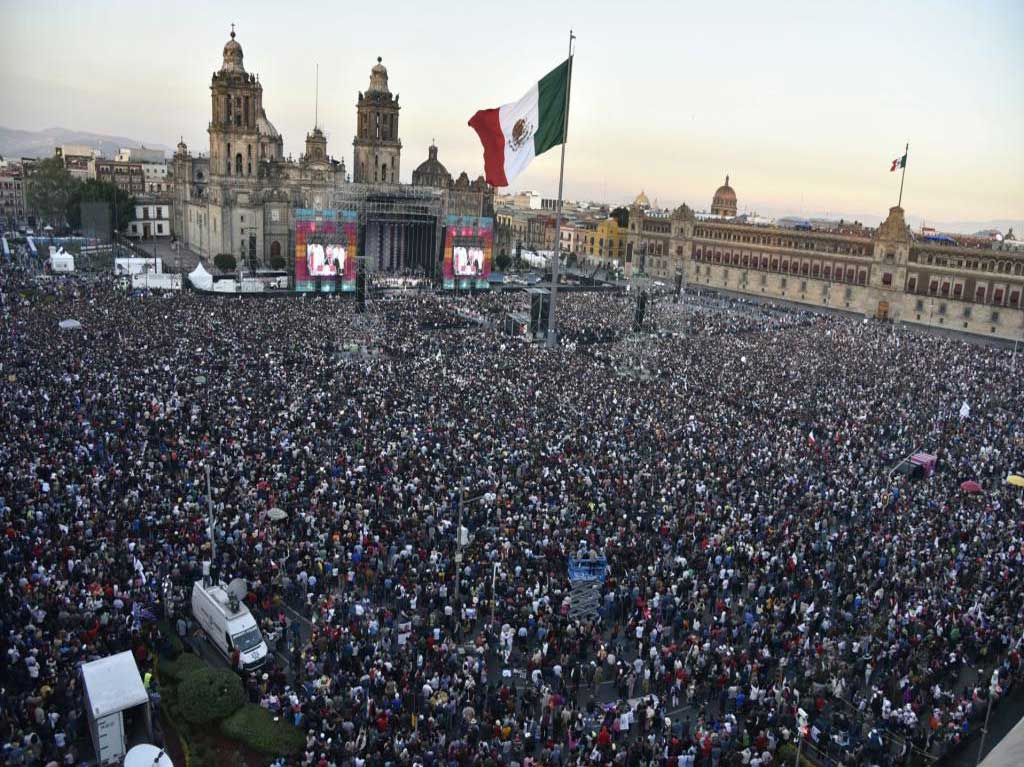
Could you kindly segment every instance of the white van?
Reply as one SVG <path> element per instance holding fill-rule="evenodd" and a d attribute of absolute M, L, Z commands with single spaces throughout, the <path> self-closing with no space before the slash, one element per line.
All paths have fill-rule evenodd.
<path fill-rule="evenodd" d="M 246 605 L 223 584 L 204 586 L 203 580 L 194 582 L 192 597 L 192 611 L 194 617 L 213 643 L 227 659 L 235 648 L 239 651 L 241 664 L 244 670 L 252 670 L 260 667 L 267 661 L 268 649 L 257 624 Z"/>

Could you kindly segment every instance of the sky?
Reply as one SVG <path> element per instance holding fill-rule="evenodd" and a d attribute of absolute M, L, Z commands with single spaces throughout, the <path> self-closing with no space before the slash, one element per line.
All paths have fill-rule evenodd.
<path fill-rule="evenodd" d="M 664 207 L 685 203 L 703 211 L 728 173 L 742 212 L 843 216 L 877 221 L 897 201 L 900 178 L 888 168 L 910 142 L 903 206 L 912 218 L 939 221 L 1024 220 L 1024 4 L 1020 0 L 807 2 L 555 2 L 408 2 L 370 3 L 194 2 L 0 0 L 5 35 L 0 51 L 0 126 L 36 130 L 57 125 L 174 146 L 182 136 L 193 152 L 208 149 L 209 84 L 234 21 L 248 71 L 260 74 L 267 116 L 285 137 L 285 152 L 298 157 L 314 120 L 315 68 L 319 63 L 319 123 L 328 136 L 328 151 L 351 167 L 357 93 L 368 86 L 370 68 L 381 55 L 401 104 L 402 180 L 407 182 L 433 139 L 449 172 L 483 173 L 482 150 L 467 122 L 476 110 L 514 101 L 566 56 L 570 27 L 577 36 L 565 172 L 565 198 L 625 202 L 642 190 Z M 536 160 L 510 187 L 556 195 L 559 153 L 553 149 Z"/>

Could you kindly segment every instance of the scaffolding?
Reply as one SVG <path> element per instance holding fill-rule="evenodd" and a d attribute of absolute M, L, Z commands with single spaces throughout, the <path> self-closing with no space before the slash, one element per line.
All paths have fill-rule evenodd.
<path fill-rule="evenodd" d="M 420 272 L 435 281 L 440 281 L 442 260 L 440 259 L 446 215 L 444 191 L 436 188 L 405 185 L 368 184 L 348 184 L 331 191 L 330 208 L 355 212 L 362 239 L 361 262 L 367 273 L 403 271 Z"/>

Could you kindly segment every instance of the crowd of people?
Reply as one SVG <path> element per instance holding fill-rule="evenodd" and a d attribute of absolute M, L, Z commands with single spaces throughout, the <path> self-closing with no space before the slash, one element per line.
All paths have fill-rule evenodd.
<path fill-rule="evenodd" d="M 567 342 L 552 349 L 499 334 L 496 323 L 465 322 L 466 311 L 486 318 L 525 304 L 523 294 L 449 298 L 416 291 L 370 300 L 369 319 L 344 297 L 226 300 L 187 292 L 166 297 L 120 291 L 107 279 L 46 279 L 9 265 L 0 270 L 0 393 L 4 423 L 0 438 L 0 739 L 6 764 L 77 764 L 88 751 L 79 668 L 83 662 L 130 648 L 147 670 L 166 616 L 195 642 L 186 596 L 211 557 L 204 473 L 210 467 L 218 573 L 249 583 L 248 602 L 269 633 L 284 626 L 272 667 L 243 674 L 249 699 L 287 717 L 307 734 L 306 748 L 287 764 L 356 766 L 776 765 L 797 742 L 821 764 L 897 765 L 944 755 L 977 729 L 989 699 L 1020 685 L 1024 606 L 1024 498 L 1004 477 L 1024 468 L 1024 384 L 1008 351 L 857 320 L 766 310 L 722 300 L 661 301 L 651 310 L 665 332 L 648 337 L 638 358 L 631 296 L 561 293 L 558 318 Z M 595 612 L 572 611 L 569 557 L 607 561 Z M 889 472 L 903 457 L 919 449 L 939 456 L 935 474 L 921 480 Z M 589 327 L 615 331 L 599 346 L 571 342 Z M 364 342 L 359 353 L 341 353 L 355 334 Z M 963 494 L 964 480 L 978 481 L 983 493 Z M 58 330 L 67 317 L 81 322 L 81 330 Z"/>

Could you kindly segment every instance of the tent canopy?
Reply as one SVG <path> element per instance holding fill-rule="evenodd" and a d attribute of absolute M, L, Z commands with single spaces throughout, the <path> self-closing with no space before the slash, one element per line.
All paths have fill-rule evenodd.
<path fill-rule="evenodd" d="M 149 699 L 131 650 L 120 653 L 81 665 L 83 684 L 93 709 L 93 715 L 98 718 L 147 703 Z"/>
<path fill-rule="evenodd" d="M 200 290 L 213 290 L 213 279 L 209 272 L 206 271 L 200 261 L 192 272 L 188 276 L 189 282 L 196 288 Z"/>
<path fill-rule="evenodd" d="M 59 322 L 59 328 L 63 330 L 72 330 L 81 329 L 82 327 L 81 323 L 77 320 L 73 319 L 66 319 Z"/>
<path fill-rule="evenodd" d="M 1024 487 L 1024 476 L 1016 474 L 1011 474 L 1006 478 L 1006 483 L 1018 487 Z"/>

